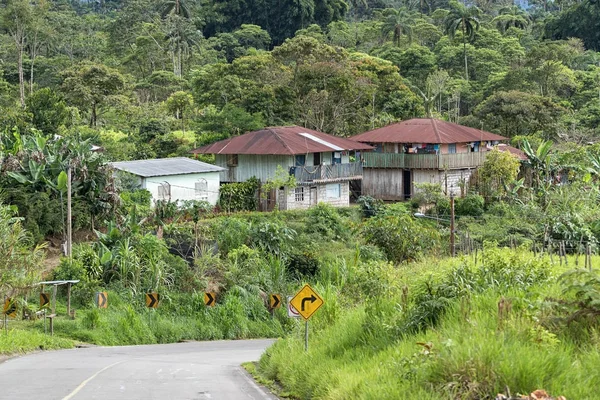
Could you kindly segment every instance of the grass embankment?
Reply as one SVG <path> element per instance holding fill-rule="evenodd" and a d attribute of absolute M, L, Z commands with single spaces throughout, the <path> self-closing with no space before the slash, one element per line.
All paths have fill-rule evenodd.
<path fill-rule="evenodd" d="M 508 388 L 514 393 L 530 393 L 537 389 L 544 389 L 555 396 L 563 395 L 570 399 L 597 399 L 600 385 L 600 330 L 596 327 L 574 327 L 555 321 L 547 299 L 562 296 L 557 277 L 564 267 L 551 266 L 547 258 L 537 259 L 528 253 L 495 250 L 489 252 L 485 266 L 474 266 L 472 259 L 435 261 L 403 266 L 392 272 L 392 277 L 375 277 L 376 271 L 364 283 L 362 292 L 352 285 L 328 292 L 326 302 L 351 303 L 349 308 L 338 309 L 333 319 L 331 309 L 337 305 L 326 304 L 310 322 L 310 344 L 308 353 L 303 350 L 303 329 L 298 329 L 295 334 L 274 344 L 261 359 L 256 372 L 262 379 L 276 381 L 290 397 L 302 399 L 491 399 Z M 364 296 L 370 285 L 380 293 Z M 436 269 L 435 277 L 422 272 Z M 385 289 L 385 283 L 400 289 Z"/>
<path fill-rule="evenodd" d="M 77 318 L 73 320 L 67 317 L 64 303 L 59 303 L 54 324 L 54 337 L 44 333 L 44 319 L 33 321 L 9 321 L 9 335 L 0 337 L 0 354 L 14 354 L 40 349 L 72 348 L 76 343 L 87 343 L 101 345 L 124 345 L 170 343 L 186 340 L 204 340 L 237 339 L 268 337 L 282 337 L 290 322 L 280 309 L 272 318 L 264 305 L 260 296 L 239 290 L 234 293 L 227 294 L 218 305 L 212 308 L 204 306 L 201 293 L 192 295 L 173 295 L 162 299 L 159 309 L 148 309 L 138 304 L 143 304 L 143 295 L 125 300 L 125 296 L 112 291 L 108 292 L 109 309 L 98 309 L 91 305 L 87 308 L 76 312 Z"/>

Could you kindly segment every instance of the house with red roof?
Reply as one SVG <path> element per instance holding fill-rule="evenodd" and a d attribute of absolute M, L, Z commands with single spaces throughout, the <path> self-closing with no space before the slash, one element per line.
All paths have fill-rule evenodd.
<path fill-rule="evenodd" d="M 362 179 L 363 167 L 361 161 L 361 152 L 372 150 L 371 145 L 327 134 L 298 126 L 285 126 L 283 127 L 269 127 L 230 138 L 195 149 L 191 153 L 202 154 L 215 154 L 215 164 L 228 170 L 221 172 L 221 182 L 242 182 L 254 177 L 264 183 L 274 178 L 279 165 L 296 178 L 297 186 L 293 188 L 280 188 L 277 193 L 269 193 L 268 206 L 278 204 L 280 209 L 290 209 L 307 208 L 320 202 L 324 202 L 337 206 L 349 206 L 351 185 Z"/>
<path fill-rule="evenodd" d="M 474 170 L 483 164 L 489 151 L 495 147 L 502 151 L 508 151 L 518 156 L 519 150 L 501 143 L 508 138 L 481 130 L 431 118 L 425 119 L 411 119 L 376 129 L 351 137 L 351 140 L 374 146 L 374 151 L 363 153 L 363 168 L 362 193 L 382 200 L 401 200 L 411 198 L 415 192 L 415 184 L 424 183 L 440 183 L 446 194 L 454 193 L 459 194 L 464 193 Z"/>

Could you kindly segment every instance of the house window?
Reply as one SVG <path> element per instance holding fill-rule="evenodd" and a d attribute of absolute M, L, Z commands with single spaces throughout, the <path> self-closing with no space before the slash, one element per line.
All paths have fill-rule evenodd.
<path fill-rule="evenodd" d="M 452 144 L 448 144 L 448 154 L 455 154 L 456 152 L 456 143 L 450 143 Z"/>
<path fill-rule="evenodd" d="M 298 187 L 296 188 L 295 189 L 295 201 L 298 202 L 303 202 L 304 200 L 304 187 Z"/>
<path fill-rule="evenodd" d="M 295 158 L 295 166 L 305 166 L 306 162 L 306 156 L 304 155 L 296 155 Z"/>
<path fill-rule="evenodd" d="M 171 186 L 168 182 L 164 182 L 163 184 L 162 182 L 158 188 L 158 200 L 169 201 L 170 201 L 171 197 Z"/>
<path fill-rule="evenodd" d="M 341 152 L 333 152 L 332 157 L 332 164 L 341 164 L 341 159 L 342 157 Z"/>
<path fill-rule="evenodd" d="M 471 152 L 479 152 L 479 147 L 480 143 L 478 142 L 472 142 L 471 145 Z"/>
<path fill-rule="evenodd" d="M 234 167 L 238 165 L 238 155 L 236 154 L 230 154 L 232 155 L 227 155 L 227 166 L 230 167 Z"/>
<path fill-rule="evenodd" d="M 201 179 L 196 182 L 195 183 L 195 196 L 197 200 L 204 200 L 204 201 L 208 200 L 208 184 L 206 180 L 207 179 Z"/>
<path fill-rule="evenodd" d="M 321 163 L 321 153 L 314 153 L 313 158 L 313 165 L 320 165 Z"/>
<path fill-rule="evenodd" d="M 339 184 L 327 184 L 326 187 L 326 194 L 327 198 L 340 198 L 341 196 L 341 185 Z"/>

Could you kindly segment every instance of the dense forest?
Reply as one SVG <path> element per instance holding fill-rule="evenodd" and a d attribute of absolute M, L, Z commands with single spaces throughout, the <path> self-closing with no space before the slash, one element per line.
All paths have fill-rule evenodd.
<path fill-rule="evenodd" d="M 520 3 L 482 0 L 466 3 L 441 0 L 354 0 L 250 1 L 228 0 L 138 0 L 81 2 L 58 0 L 3 0 L 0 6 L 0 132 L 40 130 L 44 135 L 82 136 L 104 146 L 111 160 L 186 154 L 193 146 L 267 125 L 297 124 L 345 137 L 401 119 L 431 115 L 509 136 L 532 135 L 557 141 L 591 142 L 600 132 L 600 3 L 594 0 Z"/>

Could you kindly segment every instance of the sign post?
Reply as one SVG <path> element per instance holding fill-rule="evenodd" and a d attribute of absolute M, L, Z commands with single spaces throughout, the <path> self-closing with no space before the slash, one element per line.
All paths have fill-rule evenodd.
<path fill-rule="evenodd" d="M 4 326 L 6 334 L 8 333 L 7 328 L 8 321 L 8 317 L 12 318 L 16 317 L 17 307 L 16 309 L 16 304 L 13 298 L 7 297 L 5 300 L 3 309 L 4 319 Z"/>
<path fill-rule="evenodd" d="M 290 303 L 305 320 L 305 351 L 308 351 L 308 337 L 309 333 L 308 328 L 308 321 L 315 312 L 324 304 L 324 300 L 314 291 L 310 285 L 306 284 L 292 299 Z"/>

